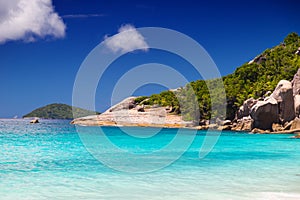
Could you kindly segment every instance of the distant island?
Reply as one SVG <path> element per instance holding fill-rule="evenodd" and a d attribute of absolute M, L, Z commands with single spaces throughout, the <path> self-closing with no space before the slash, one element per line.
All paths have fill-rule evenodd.
<path fill-rule="evenodd" d="M 217 99 L 223 94 L 210 96 L 207 84 L 216 84 L 216 80 L 200 80 L 194 81 L 181 88 L 147 96 L 126 99 L 102 114 L 75 119 L 70 123 L 84 125 L 114 125 L 137 126 L 187 127 L 195 127 L 202 129 L 213 128 L 223 130 L 250 131 L 257 133 L 267 133 L 272 132 L 291 133 L 296 131 L 300 131 L 300 121 L 299 117 L 300 109 L 300 36 L 296 33 L 290 33 L 280 44 L 263 52 L 250 61 L 237 68 L 233 73 L 222 77 L 226 93 L 227 108 L 226 116 L 222 116 L 218 113 L 212 113 L 211 106 L 212 101 L 216 102 L 220 104 L 220 108 L 224 105 L 224 101 Z M 195 92 L 199 109 L 199 121 L 192 121 L 194 116 L 193 102 L 189 99 L 191 92 Z M 178 96 L 181 102 L 186 103 L 179 105 Z M 183 117 L 178 119 L 179 113 Z M 166 121 L 159 122 L 160 118 Z"/>
<path fill-rule="evenodd" d="M 82 117 L 95 114 L 100 114 L 99 112 L 95 112 L 93 111 L 87 110 L 80 108 L 70 106 L 70 105 L 58 103 L 52 103 L 54 104 L 50 104 L 43 107 L 38 108 L 27 114 L 22 117 L 25 118 L 33 118 L 52 119 L 73 119 L 73 111 L 75 117 Z"/>

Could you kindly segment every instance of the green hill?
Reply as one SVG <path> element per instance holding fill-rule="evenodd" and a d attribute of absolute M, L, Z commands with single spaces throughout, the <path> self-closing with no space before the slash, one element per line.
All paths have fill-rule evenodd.
<path fill-rule="evenodd" d="M 55 104 L 50 104 L 40 108 L 36 109 L 29 113 L 23 116 L 23 118 L 28 117 L 35 117 L 47 119 L 73 119 L 74 117 L 78 117 L 82 117 L 95 114 L 99 114 L 99 113 L 75 107 L 74 108 L 74 116 L 73 118 L 73 115 L 72 106 L 66 105 L 67 104 L 63 104 L 53 103 Z"/>
<path fill-rule="evenodd" d="M 244 64 L 236 69 L 232 74 L 222 77 L 227 97 L 227 119 L 233 119 L 238 108 L 242 105 L 243 101 L 251 97 L 257 98 L 261 97 L 269 91 L 273 91 L 279 81 L 283 79 L 288 80 L 292 80 L 294 75 L 300 67 L 300 53 L 297 51 L 300 46 L 300 39 L 299 35 L 295 33 L 290 33 L 281 44 L 270 49 L 265 50 L 252 61 Z M 198 100 L 200 116 L 201 119 L 209 119 L 218 113 L 211 113 L 211 98 L 218 98 L 218 95 L 213 95 L 216 97 L 211 97 L 207 88 L 207 84 L 212 84 L 217 83 L 217 80 L 210 80 L 206 81 L 202 80 L 197 80 L 176 91 L 176 97 L 179 95 L 187 100 L 190 90 L 194 90 Z M 174 92 L 169 91 L 165 91 L 159 94 L 155 94 L 148 97 L 140 97 L 137 101 L 143 100 L 143 104 L 147 104 L 151 105 L 156 104 L 164 106 L 172 106 L 177 113 L 181 112 L 182 108 L 180 108 L 179 103 L 174 94 Z M 188 119 L 190 114 L 188 113 L 184 116 Z M 191 105 L 187 105 L 186 107 L 187 111 Z M 219 101 L 221 105 L 224 101 Z"/>

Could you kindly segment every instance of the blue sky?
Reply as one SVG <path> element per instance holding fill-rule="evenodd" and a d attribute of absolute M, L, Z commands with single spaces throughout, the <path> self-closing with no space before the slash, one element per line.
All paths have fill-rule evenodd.
<path fill-rule="evenodd" d="M 176 30 L 190 36 L 203 46 L 216 63 L 222 75 L 232 73 L 237 67 L 250 60 L 264 50 L 280 43 L 289 32 L 300 32 L 300 4 L 297 0 L 249 1 L 192 1 L 188 0 L 182 1 L 120 1 L 84 0 L 33 0 L 44 2 L 54 10 L 51 14 L 47 13 L 43 16 L 35 15 L 32 10 L 32 19 L 24 20 L 21 24 L 6 24 L 8 10 L 12 9 L 14 5 L 0 6 L 0 89 L 1 93 L 0 104 L 0 117 L 12 117 L 16 115 L 21 116 L 38 107 L 57 102 L 71 104 L 73 84 L 79 67 L 89 52 L 105 38 L 116 34 L 121 26 L 129 24 L 137 28 L 142 27 L 162 27 Z M 156 52 L 148 52 L 146 57 L 144 53 L 130 55 L 115 65 L 108 73 L 109 77 L 124 71 L 121 65 L 131 66 L 137 63 L 142 63 L 160 54 Z M 110 105 L 105 96 L 110 92 L 109 79 L 107 88 L 102 88 L 96 98 L 97 110 L 102 111 Z M 149 94 L 160 91 L 163 87 L 153 86 L 146 86 L 136 93 L 139 94 Z M 164 55 L 165 63 L 179 67 L 187 63 L 172 57 Z M 188 80 L 194 80 L 193 73 L 187 72 Z M 30 29 L 24 29 L 25 25 L 29 25 Z M 17 3 L 24 0 L 11 0 Z M 33 18 L 37 23 L 32 25 Z M 11 19 L 10 23 L 15 23 Z"/>

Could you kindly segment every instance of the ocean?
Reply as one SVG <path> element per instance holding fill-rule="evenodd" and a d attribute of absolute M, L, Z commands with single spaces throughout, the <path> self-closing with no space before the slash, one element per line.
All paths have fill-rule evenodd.
<path fill-rule="evenodd" d="M 11 119 L 2 119 L 0 125 L 0 200 L 42 200 L 46 199 L 57 200 L 73 199 L 134 200 L 147 199 L 154 200 L 255 200 L 300 199 L 300 140 L 291 139 L 291 135 L 266 135 L 252 134 L 223 131 L 213 149 L 203 158 L 199 158 L 199 152 L 205 137 L 216 137 L 220 132 L 204 131 L 180 130 L 180 138 L 175 137 L 180 129 L 167 129 L 132 127 L 81 127 L 77 129 L 66 120 L 43 120 L 38 124 L 29 124 L 29 120 Z"/>

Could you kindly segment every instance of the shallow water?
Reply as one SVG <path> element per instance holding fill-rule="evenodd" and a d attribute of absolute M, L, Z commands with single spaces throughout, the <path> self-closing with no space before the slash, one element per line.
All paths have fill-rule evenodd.
<path fill-rule="evenodd" d="M 131 155 L 149 155 L 152 166 L 157 166 L 168 161 L 184 149 L 178 144 L 166 151 L 160 152 L 152 156 L 152 152 L 162 149 L 166 149 L 169 143 L 174 141 L 178 129 L 132 128 L 104 127 L 105 136 L 98 133 L 99 127 L 81 127 L 87 135 L 79 135 L 73 125 L 69 125 L 69 121 L 42 120 L 40 124 L 29 124 L 29 120 L 0 120 L 0 200 L 15 199 L 111 199 L 117 200 L 124 199 L 173 199 L 183 200 L 216 199 L 235 199 L 239 200 L 248 199 L 300 199 L 300 140 L 290 139 L 291 135 L 255 135 L 232 132 L 223 132 L 213 150 L 203 159 L 199 159 L 199 151 L 206 133 L 205 131 L 198 131 L 195 139 L 192 131 L 183 129 L 181 139 L 194 141 L 179 159 L 163 168 L 152 172 L 138 174 L 134 173 L 142 164 L 147 161 Z M 101 143 L 106 136 L 115 146 L 125 151 L 117 151 L 109 146 Z M 109 167 L 101 163 L 102 159 L 113 164 Z M 120 169 L 131 169 L 130 173 L 116 171 Z M 90 146 L 86 144 L 85 138 L 91 139 Z M 133 133 L 135 137 L 125 134 Z"/>

